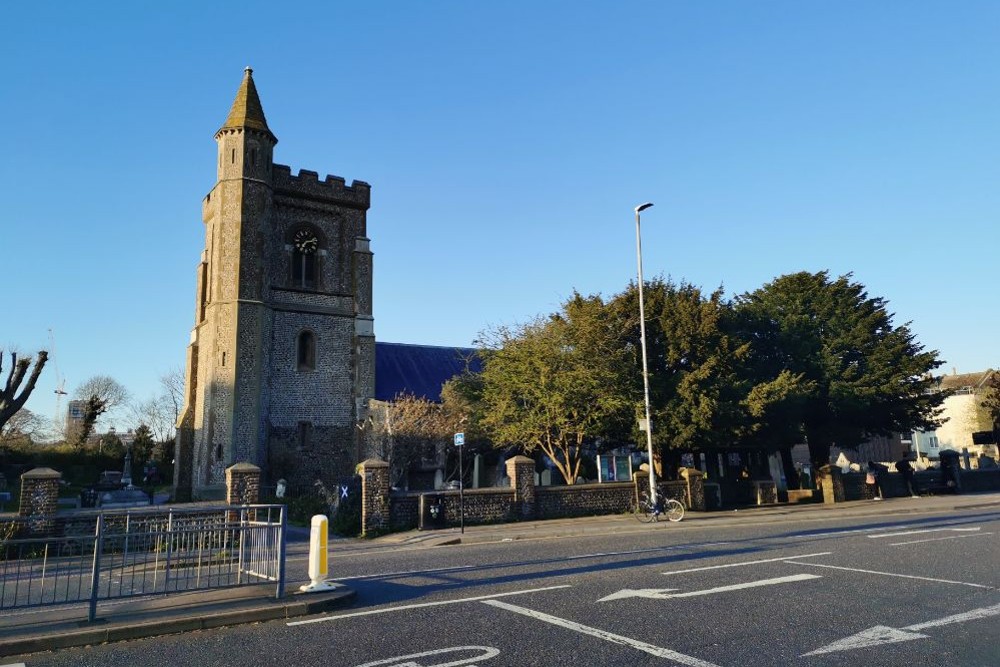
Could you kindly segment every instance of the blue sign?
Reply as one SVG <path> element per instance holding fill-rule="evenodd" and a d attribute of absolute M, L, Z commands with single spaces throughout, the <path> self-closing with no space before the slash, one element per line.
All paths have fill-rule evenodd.
<path fill-rule="evenodd" d="M 461 432 L 454 435 L 454 443 L 456 447 L 460 447 L 464 445 L 464 433 Z"/>

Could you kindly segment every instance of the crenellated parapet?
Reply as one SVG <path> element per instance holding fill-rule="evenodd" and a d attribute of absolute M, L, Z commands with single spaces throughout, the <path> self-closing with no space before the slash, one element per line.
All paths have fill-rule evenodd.
<path fill-rule="evenodd" d="M 276 164 L 273 167 L 273 186 L 276 194 L 305 197 L 322 200 L 364 210 L 370 207 L 370 184 L 355 180 L 348 186 L 344 178 L 330 175 L 322 182 L 317 172 L 308 170 L 300 170 L 297 176 L 293 176 L 289 166 Z"/>

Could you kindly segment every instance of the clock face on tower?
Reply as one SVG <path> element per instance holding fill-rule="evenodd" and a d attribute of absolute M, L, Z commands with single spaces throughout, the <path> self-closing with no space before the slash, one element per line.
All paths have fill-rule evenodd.
<path fill-rule="evenodd" d="M 297 232 L 294 236 L 294 245 L 302 254 L 309 254 L 315 252 L 318 247 L 318 239 L 313 231 L 304 229 Z"/>

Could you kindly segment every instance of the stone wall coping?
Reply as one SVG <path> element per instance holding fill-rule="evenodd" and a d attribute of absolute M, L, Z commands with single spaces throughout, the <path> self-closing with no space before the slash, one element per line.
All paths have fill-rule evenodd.
<path fill-rule="evenodd" d="M 446 490 L 403 491 L 392 492 L 392 498 L 416 498 L 426 495 L 441 495 L 458 497 L 461 492 L 457 489 L 450 489 Z M 511 487 L 504 486 L 502 487 L 491 487 L 469 488 L 464 489 L 464 495 L 479 495 L 500 494 L 511 495 L 516 491 Z"/>
<path fill-rule="evenodd" d="M 146 506 L 102 508 L 72 508 L 60 507 L 57 511 L 57 517 L 64 518 L 95 516 L 102 513 L 119 515 L 130 514 L 135 518 L 140 518 L 145 515 L 164 515 L 173 510 L 175 518 L 182 518 L 187 514 L 195 514 L 203 512 L 216 511 L 221 512 L 238 511 L 242 505 L 228 505 L 220 501 L 199 501 L 190 503 L 176 504 L 166 504 Z"/>
<path fill-rule="evenodd" d="M 60 479 L 62 474 L 48 467 L 38 467 L 21 474 L 21 479 L 23 480 L 40 479 Z"/>
<path fill-rule="evenodd" d="M 581 484 L 565 485 L 535 486 L 537 492 L 543 493 L 556 492 L 571 492 L 583 489 L 590 491 L 595 491 L 604 488 L 633 488 L 635 484 L 631 481 L 616 481 L 614 482 L 597 482 Z"/>
<path fill-rule="evenodd" d="M 363 468 L 385 468 L 390 467 L 388 463 L 379 459 L 371 458 L 364 461 L 360 464 Z"/>
<path fill-rule="evenodd" d="M 507 464 L 512 463 L 519 464 L 523 464 L 528 463 L 535 464 L 534 460 L 526 456 L 522 455 L 519 455 L 512 458 L 506 460 Z"/>
<path fill-rule="evenodd" d="M 261 469 L 256 465 L 246 462 L 238 462 L 227 468 L 225 472 L 260 472 Z"/>

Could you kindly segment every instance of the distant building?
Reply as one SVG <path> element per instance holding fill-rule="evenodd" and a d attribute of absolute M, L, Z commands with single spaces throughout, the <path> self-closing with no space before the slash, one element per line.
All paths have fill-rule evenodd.
<path fill-rule="evenodd" d="M 84 420 L 86 405 L 86 400 L 70 400 L 67 407 L 66 422 L 67 429 L 76 429 L 82 426 Z"/>
<path fill-rule="evenodd" d="M 979 456 L 988 456 L 996 460 L 999 453 L 995 444 L 975 444 L 973 437 L 974 433 L 987 430 L 991 427 L 981 406 L 985 396 L 990 378 L 1000 371 L 989 369 L 980 372 L 946 375 L 941 378 L 940 389 L 953 391 L 952 395 L 947 397 L 942 406 L 942 417 L 944 421 L 936 430 L 927 432 L 914 432 L 912 451 L 933 460 L 937 459 L 941 450 L 949 449 L 961 453 L 968 452 L 971 466 L 976 467 Z"/>

